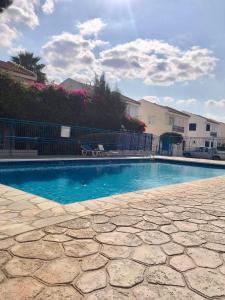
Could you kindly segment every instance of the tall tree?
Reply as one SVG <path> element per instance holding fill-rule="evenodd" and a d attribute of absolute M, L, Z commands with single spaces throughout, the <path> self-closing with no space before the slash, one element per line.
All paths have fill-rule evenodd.
<path fill-rule="evenodd" d="M 1 14 L 4 10 L 5 9 L 7 8 L 12 4 L 13 0 L 0 0 L 0 12 Z"/>
<path fill-rule="evenodd" d="M 47 81 L 46 74 L 43 72 L 42 71 L 45 66 L 45 65 L 38 62 L 42 59 L 39 57 L 34 55 L 33 53 L 25 51 L 26 52 L 18 52 L 20 53 L 16 56 L 12 56 L 11 59 L 14 62 L 37 74 L 37 81 L 43 83 L 44 83 Z"/>
<path fill-rule="evenodd" d="M 100 78 L 96 77 L 95 82 L 93 89 L 94 90 L 93 95 L 93 100 L 90 106 L 91 112 L 90 114 L 92 118 L 92 126 L 101 128 L 116 129 L 120 129 L 125 112 L 126 106 L 122 100 L 119 91 L 112 91 L 106 81 L 104 73 Z"/>

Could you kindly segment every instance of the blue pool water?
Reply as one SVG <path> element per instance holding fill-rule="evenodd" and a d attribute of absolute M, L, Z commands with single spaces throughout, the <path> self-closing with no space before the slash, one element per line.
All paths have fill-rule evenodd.
<path fill-rule="evenodd" d="M 225 175 L 225 169 L 220 169 L 209 167 L 173 164 L 158 162 L 123 162 L 119 161 L 109 162 L 94 163 L 62 164 L 55 163 L 47 164 L 39 163 L 27 165 L 20 165 L 0 166 L 0 183 L 8 185 L 36 195 L 44 197 L 58 202 L 64 204 L 76 202 L 102 197 L 150 188 L 185 182 L 222 175 Z"/>

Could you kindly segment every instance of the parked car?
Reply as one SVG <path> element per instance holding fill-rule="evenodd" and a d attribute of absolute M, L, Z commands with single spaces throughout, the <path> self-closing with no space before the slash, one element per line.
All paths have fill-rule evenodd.
<path fill-rule="evenodd" d="M 184 151 L 183 154 L 184 158 L 185 157 L 202 158 L 205 159 L 222 160 L 224 160 L 225 158 L 225 152 L 220 151 L 216 151 L 218 150 L 214 148 L 200 147 L 199 147 L 188 151 Z"/>

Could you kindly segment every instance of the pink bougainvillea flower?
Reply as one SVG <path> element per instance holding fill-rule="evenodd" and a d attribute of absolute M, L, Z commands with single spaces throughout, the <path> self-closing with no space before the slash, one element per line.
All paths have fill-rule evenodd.
<path fill-rule="evenodd" d="M 56 85 L 56 89 L 63 91 L 66 91 L 64 87 L 61 85 Z"/>
<path fill-rule="evenodd" d="M 84 89 L 72 89 L 74 90 L 70 90 L 68 93 L 72 95 L 79 95 L 83 97 L 84 98 L 88 97 L 87 96 L 87 91 Z"/>
<path fill-rule="evenodd" d="M 53 88 L 54 90 L 63 91 L 70 95 L 79 95 L 82 99 L 85 102 L 87 98 L 88 92 L 87 94 L 87 90 L 83 89 L 75 89 L 67 91 L 66 91 L 62 85 L 52 84 L 45 84 L 36 82 L 30 87 L 40 91 L 42 91 L 49 88 Z"/>
<path fill-rule="evenodd" d="M 125 119 L 131 120 L 133 118 L 128 114 L 127 113 L 125 117 L 127 118 Z"/>
<path fill-rule="evenodd" d="M 60 85 L 54 84 L 47 84 L 35 82 L 31 87 L 36 89 L 39 90 L 43 90 L 48 88 L 52 88 L 56 90 L 60 90 L 65 91 L 64 87 Z"/>
<path fill-rule="evenodd" d="M 39 90 L 43 90 L 47 88 L 48 86 L 46 84 L 42 83 L 35 82 L 31 87 L 36 89 Z"/>
<path fill-rule="evenodd" d="M 76 95 L 80 96 L 80 98 L 82 102 L 82 106 L 85 108 L 87 106 L 88 100 L 87 98 L 88 94 L 87 90 L 80 88 L 82 89 L 75 89 L 68 91 L 68 94 L 71 95 Z"/>

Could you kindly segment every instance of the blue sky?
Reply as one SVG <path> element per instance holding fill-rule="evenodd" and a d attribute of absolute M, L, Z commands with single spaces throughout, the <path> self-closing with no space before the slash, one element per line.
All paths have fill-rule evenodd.
<path fill-rule="evenodd" d="M 0 16 L 0 58 L 5 60 L 20 50 L 25 49 L 43 57 L 49 79 L 59 82 L 69 77 L 86 82 L 92 81 L 94 73 L 100 74 L 103 70 L 112 86 L 118 86 L 124 94 L 135 99 L 143 98 L 180 109 L 202 114 L 225 122 L 225 38 L 224 34 L 225 22 L 224 14 L 225 8 L 225 0 L 93 0 L 14 0 L 14 4 Z"/>

